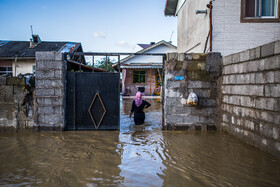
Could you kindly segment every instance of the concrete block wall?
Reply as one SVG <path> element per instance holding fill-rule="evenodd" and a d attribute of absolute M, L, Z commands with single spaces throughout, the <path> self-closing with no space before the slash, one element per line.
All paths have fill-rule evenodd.
<path fill-rule="evenodd" d="M 0 77 L 0 132 L 13 131 L 18 131 L 22 129 L 29 128 L 33 128 L 33 101 L 32 94 L 26 88 L 26 78 L 8 77 Z"/>
<path fill-rule="evenodd" d="M 35 117 L 34 121 L 37 126 L 38 130 L 63 130 L 65 121 L 64 114 L 64 108 L 65 103 L 64 98 L 65 83 L 66 69 L 66 63 L 63 62 L 62 58 L 62 54 L 58 52 L 36 52 L 36 75 L 35 84 L 36 88 L 35 93 L 36 100 L 35 111 Z"/>
<path fill-rule="evenodd" d="M 221 110 L 221 129 L 230 133 L 254 145 L 270 152 L 280 157 L 280 41 L 276 41 L 265 45 L 227 56 L 223 58 L 223 71 L 221 83 L 220 112 Z"/>
<path fill-rule="evenodd" d="M 163 128 L 169 130 L 205 130 L 216 129 L 215 125 L 216 113 L 216 105 L 217 85 L 216 81 L 221 74 L 221 67 L 222 59 L 220 53 L 199 54 L 171 53 L 167 55 L 164 72 L 165 72 L 164 87 L 164 101 L 163 106 L 164 114 L 164 121 Z M 187 104 L 188 95 L 192 91 L 198 95 L 198 106 L 191 106 Z M 175 76 L 181 76 L 184 80 L 176 80 Z"/>

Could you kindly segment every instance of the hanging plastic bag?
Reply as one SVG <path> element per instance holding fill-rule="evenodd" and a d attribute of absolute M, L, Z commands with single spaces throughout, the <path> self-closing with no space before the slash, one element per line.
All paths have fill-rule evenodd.
<path fill-rule="evenodd" d="M 192 106 L 197 106 L 198 102 L 198 98 L 196 94 L 193 92 L 191 92 L 188 97 L 187 102 L 187 104 L 194 105 Z"/>

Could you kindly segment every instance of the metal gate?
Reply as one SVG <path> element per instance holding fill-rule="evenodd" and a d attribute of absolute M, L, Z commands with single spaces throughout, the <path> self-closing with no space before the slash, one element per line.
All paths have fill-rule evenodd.
<path fill-rule="evenodd" d="M 100 73 L 96 72 L 67 72 L 66 78 L 67 82 L 66 107 L 66 130 L 97 130 L 95 129 L 104 130 L 118 130 L 120 126 L 120 93 L 119 84 L 120 80 L 119 73 L 110 73 L 104 72 Z"/>
<path fill-rule="evenodd" d="M 85 56 L 92 56 L 92 72 L 67 72 L 66 77 L 66 115 L 65 113 L 66 121 L 66 125 L 65 130 L 119 130 L 120 126 L 120 56 L 138 55 L 157 56 L 162 56 L 163 67 L 165 63 L 166 54 L 156 53 L 102 53 L 94 52 L 96 53 L 88 52 L 69 52 L 64 54 L 64 62 L 70 61 L 79 66 L 79 70 L 81 70 L 82 63 L 73 62 L 73 60 L 81 59 Z M 107 56 L 114 56 L 118 58 L 117 64 L 118 66 L 118 73 L 98 72 L 94 72 L 94 56 Z"/>

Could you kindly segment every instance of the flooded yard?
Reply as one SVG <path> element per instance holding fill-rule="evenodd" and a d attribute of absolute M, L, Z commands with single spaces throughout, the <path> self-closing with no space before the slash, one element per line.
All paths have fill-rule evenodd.
<path fill-rule="evenodd" d="M 280 186 L 280 160 L 227 134 L 218 132 L 195 132 L 161 131 L 161 104 L 156 100 L 146 100 L 153 105 L 146 112 L 146 124 L 139 126 L 133 126 L 133 119 L 128 117 L 132 99 L 123 99 L 121 106 L 121 131 L 77 131 L 7 134 L 0 135 L 0 186 L 7 186 L 125 186 L 243 186 Z"/>

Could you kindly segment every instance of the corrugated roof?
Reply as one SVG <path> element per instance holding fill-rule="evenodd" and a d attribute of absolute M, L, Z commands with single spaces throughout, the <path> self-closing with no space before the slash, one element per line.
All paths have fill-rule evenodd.
<path fill-rule="evenodd" d="M 150 65 L 144 66 L 138 66 L 134 65 L 136 66 L 121 66 L 121 70 L 122 68 L 129 69 L 155 69 L 159 68 L 160 69 L 164 67 L 161 65 L 156 65 L 158 66 L 152 65 L 148 66 Z"/>
<path fill-rule="evenodd" d="M 178 0 L 166 0 L 165 8 L 164 12 L 166 17 L 167 16 L 175 16 L 176 12 L 177 4 L 178 4 Z"/>
<path fill-rule="evenodd" d="M 30 47 L 30 42 L 28 41 L 12 41 L 6 42 L 8 41 L 0 41 L 0 43 L 7 43 L 4 45 L 0 45 L 0 57 L 35 57 L 35 52 L 40 51 L 59 51 L 67 44 L 69 44 L 69 42 L 46 42 L 43 41 L 35 46 L 31 48 Z M 71 44 L 76 45 L 81 43 L 70 42 Z M 66 47 L 68 48 L 66 49 L 72 49 L 70 48 Z"/>

